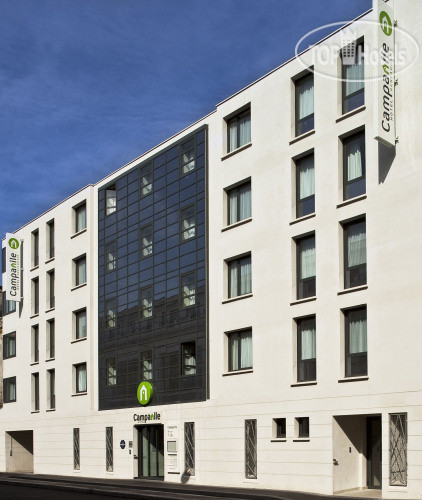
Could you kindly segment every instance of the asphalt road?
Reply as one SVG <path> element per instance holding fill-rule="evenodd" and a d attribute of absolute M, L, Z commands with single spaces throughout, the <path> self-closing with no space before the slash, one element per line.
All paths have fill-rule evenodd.
<path fill-rule="evenodd" d="M 97 500 L 106 499 L 110 500 L 112 497 L 105 495 L 90 494 L 77 492 L 67 492 L 42 488 L 35 488 L 27 486 L 4 485 L 0 485 L 0 499 L 3 500 L 68 500 Z"/>

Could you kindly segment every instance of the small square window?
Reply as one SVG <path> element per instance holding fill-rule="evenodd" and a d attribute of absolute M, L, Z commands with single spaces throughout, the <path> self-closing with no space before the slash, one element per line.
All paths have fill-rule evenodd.
<path fill-rule="evenodd" d="M 3 360 L 14 357 L 16 356 L 16 332 L 14 332 L 7 334 L 3 335 Z"/>
<path fill-rule="evenodd" d="M 195 148 L 194 137 L 188 141 L 183 143 L 180 145 L 181 163 L 181 170 L 182 174 L 186 174 L 195 169 Z"/>
<path fill-rule="evenodd" d="M 75 228 L 75 233 L 77 233 L 87 228 L 86 221 L 86 202 L 85 202 L 75 207 L 74 206 Z"/>
<path fill-rule="evenodd" d="M 309 438 L 309 417 L 298 417 L 296 419 L 297 437 L 300 438 Z"/>
<path fill-rule="evenodd" d="M 86 270 L 86 256 L 84 255 L 82 256 L 77 258 L 73 260 L 74 266 L 74 274 L 75 286 L 78 286 L 82 284 L 86 283 L 87 279 Z"/>
<path fill-rule="evenodd" d="M 83 393 L 87 392 L 87 374 L 86 363 L 82 363 L 74 365 L 74 372 L 75 380 L 74 378 L 75 386 L 75 392 L 78 393 Z"/>
<path fill-rule="evenodd" d="M 194 204 L 181 210 L 181 232 L 182 230 L 181 237 L 182 241 L 195 237 L 196 233 L 196 225 L 195 208 Z"/>
<path fill-rule="evenodd" d="M 249 181 L 237 186 L 226 191 L 228 204 L 227 209 L 228 218 L 227 223 L 229 225 L 234 224 L 239 221 L 247 219 L 251 217 L 251 182 Z"/>
<path fill-rule="evenodd" d="M 251 114 L 250 107 L 240 113 L 226 120 L 227 124 L 227 136 L 228 152 L 233 151 L 251 142 Z"/>
<path fill-rule="evenodd" d="M 252 292 L 251 281 L 252 277 L 251 262 L 251 256 L 247 254 L 247 256 L 231 260 L 227 262 L 228 272 L 228 297 L 231 298 L 251 293 Z"/>
<path fill-rule="evenodd" d="M 108 358 L 106 361 L 106 385 L 109 386 L 115 386 L 117 383 L 117 375 L 116 362 L 116 358 L 114 357 L 112 358 Z"/>
<path fill-rule="evenodd" d="M 315 235 L 304 237 L 296 240 L 297 254 L 297 299 L 301 299 L 315 296 L 316 292 L 316 263 L 315 240 Z"/>
<path fill-rule="evenodd" d="M 182 306 L 183 308 L 195 305 L 196 303 L 196 286 L 195 273 L 189 273 L 181 277 L 182 301 Z"/>
<path fill-rule="evenodd" d="M 150 163 L 140 168 L 140 192 L 141 198 L 146 196 L 152 193 L 153 187 L 153 172 L 152 163 Z"/>
<path fill-rule="evenodd" d="M 152 289 L 151 287 L 140 290 L 140 295 L 141 318 L 141 319 L 148 318 L 152 317 L 153 311 L 153 296 Z"/>
<path fill-rule="evenodd" d="M 152 380 L 153 376 L 153 365 L 152 350 L 149 350 L 141 352 L 141 379 L 144 380 Z"/>
<path fill-rule="evenodd" d="M 273 424 L 274 434 L 273 434 L 275 438 L 286 438 L 286 418 L 277 418 L 273 419 Z"/>
<path fill-rule="evenodd" d="M 9 377 L 11 378 L 7 378 L 3 379 L 3 393 L 4 403 L 16 402 L 16 377 Z"/>
<path fill-rule="evenodd" d="M 109 272 L 113 271 L 116 269 L 117 261 L 117 246 L 116 241 L 112 241 L 114 242 L 108 243 L 105 247 L 105 269 L 106 273 Z"/>
<path fill-rule="evenodd" d="M 105 306 L 105 325 L 107 329 L 113 328 L 117 326 L 117 303 L 115 299 L 111 300 L 106 301 Z"/>
<path fill-rule="evenodd" d="M 342 140 L 343 146 L 343 194 L 344 200 L 346 200 L 365 194 L 366 190 L 365 134 L 363 131 L 347 137 Z"/>
<path fill-rule="evenodd" d="M 295 108 L 296 124 L 296 137 L 313 129 L 314 129 L 314 75 L 311 73 L 300 78 L 295 81 L 295 102 L 296 110 Z"/>
<path fill-rule="evenodd" d="M 139 233 L 140 241 L 140 257 L 145 258 L 153 254 L 153 232 L 152 225 L 148 225 L 140 228 L 140 235 Z"/>
<path fill-rule="evenodd" d="M 111 185 L 106 188 L 105 193 L 105 198 L 106 204 L 105 208 L 106 216 L 111 214 L 115 212 L 117 208 L 116 197 L 116 185 Z"/>
<path fill-rule="evenodd" d="M 196 375 L 196 347 L 195 342 L 191 341 L 193 342 L 188 342 L 182 343 L 181 347 L 182 363 L 182 375 Z"/>
<path fill-rule="evenodd" d="M 296 217 L 299 218 L 315 212 L 315 191 L 314 168 L 314 155 L 312 154 L 301 158 L 296 161 Z"/>
<path fill-rule="evenodd" d="M 228 364 L 228 369 L 230 372 L 252 368 L 252 332 L 251 328 L 246 330 L 238 331 L 227 333 L 228 341 L 228 353 L 229 357 Z"/>
<path fill-rule="evenodd" d="M 74 322 L 74 339 L 77 340 L 87 337 L 87 315 L 86 308 L 73 312 Z"/>

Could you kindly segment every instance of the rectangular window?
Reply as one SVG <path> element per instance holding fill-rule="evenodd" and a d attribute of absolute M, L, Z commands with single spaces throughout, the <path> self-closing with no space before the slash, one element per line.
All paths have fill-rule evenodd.
<path fill-rule="evenodd" d="M 48 222 L 47 223 L 47 259 L 52 259 L 55 255 L 55 232 L 54 219 Z"/>
<path fill-rule="evenodd" d="M 227 191 L 227 198 L 228 204 L 227 209 L 228 217 L 227 224 L 230 225 L 240 221 L 251 217 L 251 182 L 249 181 L 245 183 L 228 190 Z"/>
<path fill-rule="evenodd" d="M 297 437 L 300 438 L 309 438 L 309 417 L 300 417 L 296 419 L 297 433 Z"/>
<path fill-rule="evenodd" d="M 228 333 L 228 351 L 229 359 L 228 368 L 230 372 L 252 368 L 252 330 L 250 329 Z"/>
<path fill-rule="evenodd" d="M 193 205 L 188 207 L 181 210 L 181 239 L 186 240 L 195 237 L 196 231 L 196 227 L 195 206 Z"/>
<path fill-rule="evenodd" d="M 78 286 L 82 284 L 86 283 L 87 279 L 86 272 L 86 256 L 84 255 L 74 260 L 73 261 L 74 265 L 75 281 L 75 286 Z"/>
<path fill-rule="evenodd" d="M 75 233 L 77 233 L 87 228 L 86 221 L 86 204 L 85 202 L 81 204 L 74 208 L 75 226 Z"/>
<path fill-rule="evenodd" d="M 181 161 L 181 170 L 182 174 L 186 174 L 195 169 L 195 150 L 194 137 L 188 141 L 180 145 Z"/>
<path fill-rule="evenodd" d="M 48 285 L 47 294 L 47 306 L 50 310 L 51 309 L 55 307 L 55 270 L 51 270 L 47 272 L 47 287 Z"/>
<path fill-rule="evenodd" d="M 113 470 L 113 427 L 106 427 L 106 471 L 108 472 L 112 472 Z"/>
<path fill-rule="evenodd" d="M 75 377 L 75 392 L 78 393 L 83 393 L 87 392 L 87 374 L 86 363 L 79 363 L 81 364 L 74 365 Z"/>
<path fill-rule="evenodd" d="M 344 287 L 349 288 L 366 284 L 367 282 L 366 257 L 366 223 L 365 219 L 360 219 L 343 225 L 344 237 Z"/>
<path fill-rule="evenodd" d="M 365 194 L 366 190 L 365 139 L 365 132 L 360 132 L 358 133 L 347 137 L 342 140 L 343 146 L 343 198 L 346 200 Z"/>
<path fill-rule="evenodd" d="M 116 241 L 112 241 L 114 242 L 108 243 L 105 247 L 105 269 L 106 273 L 109 272 L 113 271 L 116 269 L 117 257 L 117 245 Z"/>
<path fill-rule="evenodd" d="M 55 371 L 56 370 L 52 369 L 47 371 L 47 403 L 48 409 L 54 409 L 56 408 L 55 399 Z"/>
<path fill-rule="evenodd" d="M 225 121 L 227 121 L 227 129 L 228 137 L 227 135 L 228 152 L 235 150 L 251 142 L 251 112 L 249 108 Z"/>
<path fill-rule="evenodd" d="M 39 314 L 39 278 L 36 278 L 32 279 L 31 287 L 32 291 L 32 314 L 35 315 Z"/>
<path fill-rule="evenodd" d="M 195 426 L 194 422 L 184 422 L 184 431 L 185 453 L 185 473 L 191 476 L 195 476 Z"/>
<path fill-rule="evenodd" d="M 116 327 L 117 323 L 117 301 L 114 299 L 105 302 L 105 323 L 106 328 L 112 328 Z"/>
<path fill-rule="evenodd" d="M 342 70 L 342 87 L 343 101 L 342 112 L 346 113 L 363 105 L 364 103 L 364 46 L 363 41 L 358 43 L 355 41 L 342 48 L 341 54 Z"/>
<path fill-rule="evenodd" d="M 276 418 L 273 420 L 274 424 L 275 436 L 273 437 L 278 438 L 286 438 L 286 418 Z"/>
<path fill-rule="evenodd" d="M 39 265 L 39 233 L 38 229 L 34 230 L 31 234 L 32 246 L 32 267 L 35 267 Z"/>
<path fill-rule="evenodd" d="M 312 154 L 296 160 L 296 217 L 299 218 L 315 212 L 315 190 L 314 167 L 314 155 Z"/>
<path fill-rule="evenodd" d="M 2 292 L 2 308 L 3 316 L 16 311 L 16 303 L 17 302 L 13 301 L 6 300 L 6 291 Z"/>
<path fill-rule="evenodd" d="M 55 321 L 56 320 L 52 319 L 47 321 L 47 340 L 46 344 L 47 350 L 47 359 L 53 359 L 55 356 Z"/>
<path fill-rule="evenodd" d="M 106 216 L 111 214 L 115 212 L 117 208 L 116 197 L 116 186 L 114 185 L 110 185 L 112 186 L 107 187 L 105 191 L 105 195 L 106 207 L 105 205 Z"/>
<path fill-rule="evenodd" d="M 16 377 L 9 377 L 11 378 L 7 378 L 3 379 L 3 402 L 5 403 L 16 402 Z"/>
<path fill-rule="evenodd" d="M 152 350 L 149 350 L 141 352 L 141 379 L 144 380 L 152 380 L 153 376 L 153 365 Z"/>
<path fill-rule="evenodd" d="M 389 482 L 390 486 L 407 486 L 407 470 L 408 466 L 407 459 L 407 413 L 389 414 L 390 420 L 390 467 Z"/>
<path fill-rule="evenodd" d="M 193 342 L 188 342 L 182 343 L 181 347 L 182 363 L 182 375 L 196 375 L 196 347 L 195 342 L 191 341 Z"/>
<path fill-rule="evenodd" d="M 140 168 L 140 192 L 141 198 L 146 196 L 152 192 L 153 188 L 153 172 L 152 163 L 150 163 Z"/>
<path fill-rule="evenodd" d="M 227 262 L 228 270 L 228 297 L 231 298 L 242 295 L 248 294 L 252 292 L 251 283 L 252 276 L 251 263 L 251 255 L 231 260 Z"/>
<path fill-rule="evenodd" d="M 14 332 L 7 334 L 3 335 L 3 359 L 6 359 L 11 358 L 16 356 L 16 332 Z"/>
<path fill-rule="evenodd" d="M 79 470 L 80 468 L 80 435 L 79 428 L 73 428 L 73 465 L 75 470 Z"/>
<path fill-rule="evenodd" d="M 115 386 L 117 383 L 117 375 L 116 362 L 116 358 L 114 357 L 112 358 L 108 358 L 106 361 L 106 385 L 109 386 Z"/>
<path fill-rule="evenodd" d="M 40 408 L 39 403 L 39 373 L 34 373 L 31 375 L 32 383 L 31 385 L 32 389 L 32 411 L 39 411 Z"/>
<path fill-rule="evenodd" d="M 38 363 L 39 361 L 39 327 L 38 325 L 34 325 L 31 329 L 31 362 L 34 363 Z"/>
<path fill-rule="evenodd" d="M 140 228 L 140 245 L 141 259 L 152 255 L 153 251 L 153 232 L 152 225 L 148 225 Z"/>
<path fill-rule="evenodd" d="M 195 305 L 196 301 L 196 286 L 195 273 L 190 273 L 181 277 L 182 302 L 182 306 L 183 308 Z"/>
<path fill-rule="evenodd" d="M 297 382 L 313 381 L 316 380 L 316 323 L 315 316 L 311 317 L 303 318 L 296 320 L 297 326 Z"/>
<path fill-rule="evenodd" d="M 350 309 L 344 311 L 345 321 L 345 355 L 346 377 L 365 376 L 368 374 L 367 367 L 367 307 L 361 307 Z"/>
<path fill-rule="evenodd" d="M 76 340 L 86 338 L 87 334 L 87 315 L 86 308 L 73 312 L 74 320 L 74 339 Z"/>
<path fill-rule="evenodd" d="M 153 313 L 153 296 L 152 289 L 151 287 L 140 290 L 140 295 L 141 318 L 142 319 L 152 317 Z"/>
<path fill-rule="evenodd" d="M 314 129 L 314 78 L 313 74 L 308 74 L 295 81 L 295 96 L 296 136 L 300 135 Z"/>
<path fill-rule="evenodd" d="M 316 295 L 316 262 L 315 239 L 315 235 L 304 237 L 296 240 L 297 254 L 297 299 L 301 299 L 314 296 Z"/>
<path fill-rule="evenodd" d="M 250 420 L 245 420 L 245 477 L 249 479 L 257 479 L 257 433 L 256 435 L 257 427 L 257 422 L 255 418 Z"/>

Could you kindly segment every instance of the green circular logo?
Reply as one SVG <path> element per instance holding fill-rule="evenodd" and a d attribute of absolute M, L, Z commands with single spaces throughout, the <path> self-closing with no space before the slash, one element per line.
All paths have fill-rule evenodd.
<path fill-rule="evenodd" d="M 137 398 L 139 402 L 142 406 L 145 406 L 150 403 L 153 394 L 153 390 L 152 386 L 149 382 L 145 381 L 144 381 L 139 384 L 137 391 Z"/>
<path fill-rule="evenodd" d="M 15 249 L 19 248 L 19 241 L 15 238 L 10 238 L 8 242 L 10 248 Z"/>
<path fill-rule="evenodd" d="M 379 19 L 381 29 L 384 33 L 386 36 L 390 36 L 392 32 L 393 28 L 392 26 L 392 22 L 388 14 L 384 11 L 383 10 L 380 14 Z"/>

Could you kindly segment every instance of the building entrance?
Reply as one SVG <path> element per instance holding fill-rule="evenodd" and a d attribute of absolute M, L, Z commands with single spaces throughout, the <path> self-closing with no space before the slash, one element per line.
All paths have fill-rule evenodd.
<path fill-rule="evenodd" d="M 33 430 L 26 430 L 24 431 L 11 431 L 5 433 L 6 445 L 6 472 L 17 472 L 34 473 L 33 439 Z"/>
<path fill-rule="evenodd" d="M 164 425 L 147 425 L 145 426 L 137 426 L 138 442 L 138 478 L 147 479 L 164 479 Z"/>
<path fill-rule="evenodd" d="M 381 443 L 381 416 L 367 417 L 367 488 L 380 489 L 381 487 Z"/>

